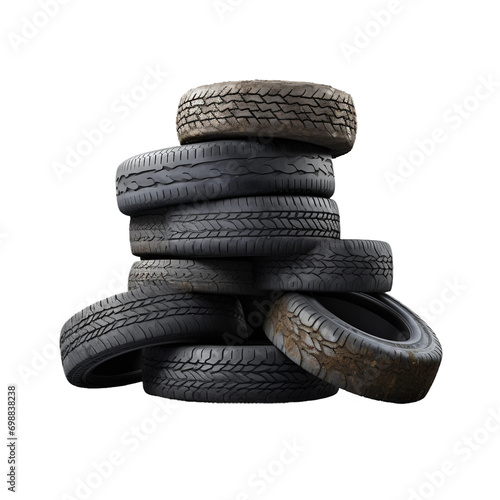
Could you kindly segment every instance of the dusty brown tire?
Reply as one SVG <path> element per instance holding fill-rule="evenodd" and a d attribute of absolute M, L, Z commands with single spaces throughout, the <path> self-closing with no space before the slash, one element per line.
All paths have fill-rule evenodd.
<path fill-rule="evenodd" d="M 310 373 L 340 388 L 369 398 L 399 403 L 413 402 L 423 398 L 431 387 L 441 361 L 442 351 L 438 340 L 430 328 L 417 316 L 404 306 L 386 294 L 373 294 L 353 293 L 324 295 L 312 297 L 290 292 L 274 302 L 266 319 L 264 327 L 266 335 L 285 354 Z"/>
<path fill-rule="evenodd" d="M 177 117 L 177 132 L 181 144 L 223 139 L 246 138 L 272 139 L 277 138 L 294 140 L 311 143 L 328 148 L 335 158 L 352 150 L 356 135 L 356 115 L 351 95 L 329 86 L 303 82 L 296 82 L 256 80 L 249 81 L 225 82 L 202 86 L 188 91 L 180 100 Z"/>

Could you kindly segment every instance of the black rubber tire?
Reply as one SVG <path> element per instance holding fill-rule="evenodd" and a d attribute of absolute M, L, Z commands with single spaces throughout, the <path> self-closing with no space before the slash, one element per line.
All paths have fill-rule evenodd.
<path fill-rule="evenodd" d="M 305 254 L 285 257 L 277 259 L 256 259 L 254 263 L 255 281 L 255 287 L 264 290 L 298 291 L 309 292 L 386 292 L 391 289 L 393 277 L 393 266 L 392 253 L 389 244 L 381 241 L 363 240 L 338 240 L 330 239 L 322 242 Z"/>
<path fill-rule="evenodd" d="M 62 328 L 60 343 L 63 368 L 69 382 L 77 386 L 90 388 L 119 386 L 141 381 L 141 348 L 153 345 L 172 343 L 205 343 L 219 340 L 229 331 L 245 337 L 246 327 L 240 302 L 235 297 L 179 293 L 166 286 L 137 288 L 100 301 L 86 308 L 68 320 Z"/>
<path fill-rule="evenodd" d="M 359 395 L 378 400 L 400 403 L 408 403 L 422 399 L 431 387 L 441 362 L 442 352 L 440 344 L 432 330 L 414 313 L 391 297 L 385 294 L 372 295 L 359 293 L 325 295 L 312 297 L 290 292 L 275 301 L 265 321 L 264 330 L 269 339 L 292 360 L 309 372 L 327 382 Z"/>
<path fill-rule="evenodd" d="M 143 388 L 149 394 L 177 400 L 220 403 L 274 403 L 297 402 L 324 398 L 337 394 L 338 388 L 321 380 L 305 371 L 290 360 L 271 344 L 266 343 L 250 343 L 240 346 L 228 346 L 209 345 L 147 348 L 143 352 Z"/>
<path fill-rule="evenodd" d="M 351 95 L 328 86 L 302 82 L 268 81 L 249 81 L 225 82 L 202 86 L 191 90 L 182 96 L 179 104 L 177 118 L 177 132 L 181 144 L 201 142 L 211 140 L 258 137 L 259 138 L 288 139 L 306 142 L 328 148 L 334 157 L 347 153 L 352 149 L 356 135 L 356 115 Z"/>
<path fill-rule="evenodd" d="M 325 149 L 305 143 L 289 141 L 278 141 L 268 144 L 244 141 L 219 141 L 215 142 L 174 147 L 138 155 L 123 162 L 118 168 L 116 179 L 116 187 L 118 207 L 122 213 L 130 215 L 144 211 L 188 203 L 235 197 L 263 195 L 306 195 L 330 198 L 334 191 L 334 177 L 331 154 Z"/>
<path fill-rule="evenodd" d="M 186 292 L 191 292 L 215 294 L 242 295 L 255 295 L 262 293 L 255 289 L 254 285 L 253 262 L 246 260 L 209 259 L 188 260 L 143 260 L 134 263 L 130 271 L 128 282 L 129 290 L 138 286 L 150 285 L 160 286 L 166 283 L 173 288 Z"/>
<path fill-rule="evenodd" d="M 131 252 L 137 256 L 150 258 L 166 256 L 187 257 L 243 257 L 287 255 L 307 252 L 322 238 L 340 238 L 340 228 L 338 210 L 335 202 L 324 198 L 280 196 L 234 198 L 207 202 L 200 204 L 179 206 L 131 217 L 130 229 Z"/>

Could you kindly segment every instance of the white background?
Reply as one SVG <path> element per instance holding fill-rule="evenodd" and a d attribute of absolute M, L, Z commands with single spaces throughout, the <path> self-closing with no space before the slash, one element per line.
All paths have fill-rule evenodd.
<path fill-rule="evenodd" d="M 42 27 L 28 27 L 29 21 L 46 22 L 37 1 L 4 2 L 1 18 L 2 92 L 2 187 L 0 219 L 2 280 L 2 318 L 4 382 L 19 385 L 19 455 L 18 498 L 201 498 L 209 500 L 255 498 L 438 499 L 498 498 L 498 467 L 500 460 L 500 425 L 488 417 L 500 411 L 498 361 L 498 196 L 500 86 L 498 8 L 492 0 L 458 1 L 300 1 L 223 0 L 217 9 L 212 1 L 68 1 Z M 114 174 L 119 163 L 131 155 L 177 144 L 175 116 L 178 99 L 188 89 L 206 83 L 241 79 L 284 79 L 325 83 L 351 93 L 357 108 L 359 127 L 354 151 L 334 161 L 343 237 L 381 239 L 390 242 L 395 256 L 395 283 L 391 294 L 421 314 L 431 307 L 429 320 L 443 344 L 444 359 L 434 385 L 425 400 L 408 406 L 371 401 L 345 392 L 323 401 L 285 405 L 249 405 L 173 404 L 144 394 L 140 385 L 91 391 L 71 386 L 64 378 L 57 349 L 57 335 L 64 321 L 82 307 L 105 296 L 125 290 L 127 272 L 134 259 L 128 247 L 128 219 L 115 207 Z M 84 131 L 96 128 L 103 119 L 111 120 L 112 128 L 78 165 L 58 177 L 53 167 L 84 139 Z M 150 67 L 167 74 L 157 86 L 128 108 L 120 100 L 141 83 Z M 419 163 L 391 190 L 386 172 L 397 174 L 402 157 Z M 93 465 L 119 455 L 122 459 L 104 479 L 97 476 Z M 291 463 L 281 466 L 277 462 L 286 441 L 301 449 Z M 254 475 L 269 467 L 272 481 L 256 483 Z M 169 419 L 157 424 L 163 413 L 162 402 L 172 409 Z M 416 141 L 424 141 L 430 154 L 418 155 Z M 134 426 L 142 427 L 143 441 L 131 439 Z M 441 129 L 441 143 L 428 145 L 436 129 Z M 480 82 L 486 79 L 495 83 L 488 92 Z M 76 485 L 91 480 L 90 493 Z"/>

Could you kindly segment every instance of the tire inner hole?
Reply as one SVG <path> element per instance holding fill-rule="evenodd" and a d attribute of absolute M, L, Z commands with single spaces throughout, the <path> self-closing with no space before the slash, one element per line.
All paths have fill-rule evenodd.
<path fill-rule="evenodd" d="M 377 305 L 359 296 L 339 294 L 339 297 L 325 296 L 315 296 L 314 298 L 326 309 L 345 322 L 366 333 L 376 337 L 391 341 L 400 342 L 409 340 L 410 335 L 407 327 L 404 322 L 400 320 L 396 314 L 392 314 L 385 308 Z"/>

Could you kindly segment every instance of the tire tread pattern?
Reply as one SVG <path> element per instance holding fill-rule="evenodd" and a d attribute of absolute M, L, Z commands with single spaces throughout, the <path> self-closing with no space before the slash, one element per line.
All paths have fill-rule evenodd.
<path fill-rule="evenodd" d="M 205 341 L 209 338 L 219 338 L 227 332 L 240 332 L 247 329 L 240 304 L 236 297 L 213 295 L 180 293 L 167 285 L 139 287 L 129 291 L 100 301 L 82 310 L 67 321 L 61 330 L 60 347 L 64 371 L 69 381 L 75 385 L 86 387 L 94 385 L 86 380 L 86 372 L 100 363 L 120 354 L 136 350 L 148 345 L 182 341 L 186 342 Z M 119 377 L 109 377 L 109 385 L 123 385 Z M 138 382 L 140 378 L 140 372 L 132 381 L 123 376 L 123 383 Z M 123 365 L 123 371 L 127 372 L 127 367 Z"/>
<path fill-rule="evenodd" d="M 309 292 L 387 292 L 392 288 L 393 268 L 393 260 L 390 246 L 386 242 L 369 240 L 328 240 L 315 246 L 313 250 L 305 254 L 285 257 L 278 259 L 256 259 L 254 263 L 255 279 L 255 287 L 264 290 L 296 291 Z"/>
<path fill-rule="evenodd" d="M 332 200 L 314 197 L 286 196 L 263 196 L 261 197 L 246 197 L 218 200 L 192 205 L 185 205 L 132 217 L 130 224 L 130 238 L 132 253 L 138 256 L 151 258 L 164 256 L 195 257 L 250 257 L 302 253 L 311 249 L 322 238 L 340 238 L 340 225 L 337 204 Z"/>
<path fill-rule="evenodd" d="M 257 81 L 224 82 L 195 88 L 183 95 L 179 104 L 177 118 L 177 132 L 181 144 L 210 140 L 252 136 L 280 138 L 303 141 L 329 148 L 336 157 L 351 151 L 355 140 L 357 126 L 355 110 L 351 95 L 328 86 L 303 82 Z"/>
<path fill-rule="evenodd" d="M 173 399 L 192 401 L 230 403 L 270 403 L 303 401 L 328 397 L 338 392 L 337 388 L 311 375 L 291 361 L 272 345 L 212 346 L 203 346 L 145 349 L 143 353 L 143 384 L 147 393 Z"/>
<path fill-rule="evenodd" d="M 243 141 L 217 141 L 162 149 L 134 156 L 123 162 L 118 168 L 116 176 L 116 192 L 119 209 L 128 216 L 144 211 L 186 203 L 206 201 L 213 199 L 260 195 L 305 195 L 329 198 L 334 194 L 334 176 L 331 156 L 328 151 L 316 146 L 292 141 L 275 141 L 269 144 Z"/>
<path fill-rule="evenodd" d="M 393 298 L 385 294 L 352 294 L 360 296 L 365 295 L 389 305 L 399 317 L 406 316 L 405 322 L 413 333 L 408 341 L 391 341 L 370 335 L 337 318 L 317 302 L 314 298 L 296 293 L 282 295 L 273 305 L 265 323 L 265 333 L 274 345 L 306 370 L 324 380 L 350 392 L 374 399 L 399 403 L 407 403 L 420 400 L 426 395 L 434 380 L 442 358 L 442 349 L 438 339 L 428 325 L 415 314 Z"/>

